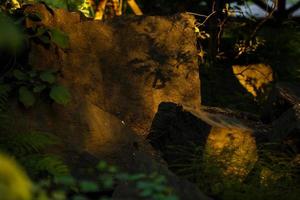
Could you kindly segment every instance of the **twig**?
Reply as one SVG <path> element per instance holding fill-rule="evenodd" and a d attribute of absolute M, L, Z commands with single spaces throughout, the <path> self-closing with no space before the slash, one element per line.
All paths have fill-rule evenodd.
<path fill-rule="evenodd" d="M 261 27 L 271 18 L 276 10 L 277 4 L 276 6 L 277 2 L 278 1 L 276 1 L 272 10 L 270 11 L 272 12 L 269 12 L 268 16 L 263 19 L 255 28 L 251 35 L 250 34 L 250 38 L 249 41 L 253 40 L 255 36 Z"/>
<path fill-rule="evenodd" d="M 209 17 L 206 15 L 204 15 L 192 12 L 185 12 L 188 14 L 197 16 L 202 17 Z"/>
<path fill-rule="evenodd" d="M 208 21 L 209 17 L 210 18 L 215 14 L 218 12 L 214 11 L 212 13 L 208 15 L 202 23 L 199 24 L 202 26 Z"/>

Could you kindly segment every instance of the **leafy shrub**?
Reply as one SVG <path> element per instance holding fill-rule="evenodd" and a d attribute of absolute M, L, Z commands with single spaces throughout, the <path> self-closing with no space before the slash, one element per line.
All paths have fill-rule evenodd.
<path fill-rule="evenodd" d="M 50 69 L 39 71 L 28 65 L 28 64 L 18 60 L 17 52 L 22 51 L 26 54 L 28 44 L 32 41 L 40 42 L 44 45 L 53 46 L 64 49 L 68 48 L 69 44 L 69 37 L 63 32 L 60 29 L 51 27 L 45 27 L 41 25 L 36 25 L 26 28 L 22 25 L 25 18 L 32 21 L 40 21 L 41 19 L 39 13 L 31 13 L 33 14 L 22 13 L 21 16 L 16 17 L 13 12 L 12 14 L 8 13 L 0 13 L 0 26 L 5 28 L 0 30 L 0 52 L 5 52 L 10 59 L 5 63 L 1 64 L 6 67 L 0 69 L 0 101 L 5 100 L 11 94 L 18 94 L 13 96 L 18 96 L 18 100 L 26 107 L 30 107 L 35 104 L 36 100 L 41 94 L 45 94 L 56 103 L 65 105 L 70 101 L 71 96 L 68 90 L 63 86 L 58 84 L 56 80 L 59 75 L 59 71 Z M 14 62 L 9 61 L 14 59 Z"/>
<path fill-rule="evenodd" d="M 2 165 L 0 167 L 0 185 L 1 199 L 6 200 L 65 200 L 69 199 L 76 200 L 109 199 L 115 186 L 121 181 L 123 182 L 134 183 L 135 187 L 138 191 L 141 199 L 166 200 L 177 200 L 178 198 L 172 194 L 171 190 L 167 185 L 165 177 L 154 173 L 150 175 L 142 174 L 131 174 L 119 172 L 116 167 L 108 165 L 106 162 L 100 162 L 98 166 L 98 171 L 99 175 L 97 181 L 85 180 L 78 180 L 71 176 L 59 176 L 49 179 L 40 180 L 37 184 L 32 184 L 31 182 L 15 162 L 8 158 L 0 155 L 0 161 Z"/>

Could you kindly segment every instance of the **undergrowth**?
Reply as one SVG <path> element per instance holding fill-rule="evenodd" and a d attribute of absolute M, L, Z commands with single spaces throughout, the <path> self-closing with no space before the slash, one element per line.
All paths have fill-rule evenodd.
<path fill-rule="evenodd" d="M 261 200 L 287 200 L 298 200 L 300 193 L 300 167 L 299 163 L 295 162 L 296 153 L 291 150 L 286 146 L 282 144 L 264 144 L 257 147 L 259 158 L 250 172 L 244 177 L 233 175 L 225 175 L 223 171 L 227 168 L 223 161 L 226 160 L 226 149 L 221 157 L 208 157 L 205 152 L 202 146 L 192 144 L 188 146 L 170 146 L 169 150 L 176 159 L 168 166 L 177 174 L 188 179 L 198 185 L 198 186 L 203 192 L 216 199 L 225 200 L 254 200 L 252 199 Z"/>
<path fill-rule="evenodd" d="M 47 150 L 55 145 L 60 144 L 60 140 L 52 134 L 47 133 L 28 129 L 28 130 L 25 129 L 21 119 L 16 120 L 10 113 L 7 102 L 9 94 L 8 95 L 9 90 L 3 86 L 0 89 L 0 151 L 4 152 L 18 160 L 27 171 L 31 177 L 37 178 L 44 177 L 62 175 L 68 174 L 69 172 L 68 168 L 61 158 L 58 156 L 46 153 Z"/>

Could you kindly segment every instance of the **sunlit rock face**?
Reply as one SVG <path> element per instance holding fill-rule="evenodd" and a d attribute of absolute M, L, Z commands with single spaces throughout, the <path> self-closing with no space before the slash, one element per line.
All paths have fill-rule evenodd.
<path fill-rule="evenodd" d="M 244 179 L 253 168 L 258 158 L 255 133 L 260 130 L 255 130 L 255 126 L 253 122 L 245 120 L 242 116 L 229 110 L 225 110 L 218 108 L 212 109 L 203 107 L 200 111 L 191 110 L 192 113 L 211 126 L 204 148 L 204 160 L 208 166 L 219 168 L 221 173 L 229 177 L 235 177 L 240 180 Z"/>
<path fill-rule="evenodd" d="M 52 15 L 43 5 L 36 7 L 28 7 L 27 12 L 38 10 L 42 17 L 42 24 L 53 27 L 57 27 L 67 33 L 70 39 L 70 48 L 64 51 L 53 46 L 47 48 L 39 44 L 33 44 L 29 59 L 32 66 L 43 69 L 51 67 L 62 70 L 61 83 L 70 88 L 73 98 L 70 106 L 66 108 L 69 112 L 77 112 L 84 102 L 88 102 L 115 116 L 139 134 L 143 135 L 147 133 L 159 103 L 163 101 L 171 101 L 177 103 L 184 103 L 196 109 L 200 106 L 200 84 L 197 60 L 196 37 L 194 31 L 194 18 L 185 14 L 168 17 L 124 17 L 107 22 L 91 21 L 81 21 L 78 13 L 71 13 L 61 10 L 56 10 Z M 32 22 L 27 22 L 28 26 L 32 26 Z"/>
<path fill-rule="evenodd" d="M 196 171 L 192 172 L 187 169 L 200 168 L 210 170 L 210 174 L 213 169 L 217 169 L 223 175 L 230 177 L 235 177 L 239 180 L 243 180 L 253 168 L 256 162 L 258 157 L 257 153 L 256 138 L 257 133 L 262 131 L 258 129 L 253 121 L 245 119 L 244 115 L 231 111 L 218 108 L 203 107 L 199 110 L 195 110 L 187 107 L 183 108 L 177 105 L 170 103 L 162 103 L 160 106 L 152 124 L 151 131 L 148 138 L 154 147 L 162 152 L 163 156 L 172 167 L 176 165 L 178 160 L 183 168 L 178 171 L 189 171 L 189 175 L 197 173 Z M 203 149 L 197 152 L 196 148 Z M 215 174 L 216 177 L 221 174 Z M 167 148 L 169 147 L 177 147 L 175 148 Z M 175 167 L 174 170 L 179 170 Z"/>
<path fill-rule="evenodd" d="M 224 171 L 224 175 L 229 176 L 246 177 L 254 165 L 257 160 L 257 155 L 255 139 L 254 139 L 250 130 L 245 130 L 237 128 L 213 127 L 208 137 L 207 143 L 205 147 L 205 153 L 208 159 L 207 163 L 212 165 L 216 165 L 216 167 L 221 167 Z M 214 163 L 210 163 L 213 159 Z"/>
<path fill-rule="evenodd" d="M 273 73 L 272 69 L 269 65 L 263 64 L 251 64 L 249 65 L 233 65 L 232 68 L 233 72 L 235 76 L 243 87 L 256 98 L 260 98 L 265 95 L 266 95 L 271 91 L 267 88 L 273 81 Z"/>

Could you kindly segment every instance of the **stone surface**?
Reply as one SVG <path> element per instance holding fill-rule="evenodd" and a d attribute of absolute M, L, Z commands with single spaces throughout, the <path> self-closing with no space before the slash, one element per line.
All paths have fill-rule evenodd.
<path fill-rule="evenodd" d="M 289 145 L 293 150 L 295 152 L 299 154 L 300 152 L 300 104 L 296 105 L 295 105 L 282 114 L 279 118 L 272 122 L 273 132 L 269 137 L 271 142 L 282 142 Z"/>
<path fill-rule="evenodd" d="M 241 113 L 230 112 L 225 110 L 203 107 L 199 110 L 194 110 L 187 107 L 183 108 L 173 103 L 162 103 L 159 107 L 158 111 L 153 121 L 150 134 L 148 138 L 155 149 L 160 150 L 164 159 L 171 165 L 182 159 L 186 161 L 188 166 L 191 167 L 191 159 L 197 148 L 202 149 L 202 153 L 197 153 L 200 166 L 202 161 L 200 157 L 204 155 L 209 155 L 206 157 L 214 158 L 213 161 L 217 161 L 224 166 L 224 174 L 229 175 L 236 175 L 242 178 L 248 174 L 256 162 L 258 157 L 257 153 L 256 144 L 266 139 L 268 134 L 269 129 L 261 124 L 260 124 L 245 118 L 241 118 Z"/>
<path fill-rule="evenodd" d="M 295 105 L 280 116 L 279 118 L 272 122 L 273 130 L 273 132 L 274 134 L 270 136 L 271 141 L 281 141 L 287 137 L 290 134 L 295 131 L 299 133 L 300 135 L 300 103 L 299 105 Z"/>
<path fill-rule="evenodd" d="M 279 118 L 286 112 L 294 106 L 300 104 L 300 85 L 297 83 L 281 82 L 277 82 L 274 86 L 270 95 L 264 106 L 263 113 L 263 118 L 267 123 L 271 123 Z"/>
<path fill-rule="evenodd" d="M 200 84 L 197 60 L 196 37 L 194 31 L 194 18 L 185 14 L 168 17 L 157 17 L 153 16 L 121 18 L 105 22 L 81 20 L 78 13 L 70 13 L 63 10 L 51 11 L 41 4 L 27 7 L 25 12 L 30 13 L 38 12 L 42 18 L 42 22 L 34 22 L 27 20 L 27 27 L 31 27 L 36 23 L 48 27 L 56 27 L 66 32 L 70 40 L 69 48 L 63 50 L 54 45 L 47 46 L 37 43 L 32 43 L 29 58 L 30 64 L 38 69 L 58 69 L 61 73 L 59 83 L 67 87 L 73 96 L 70 104 L 63 106 L 45 101 L 38 101 L 33 109 L 26 109 L 16 105 L 12 114 L 17 122 L 21 117 L 25 122 L 27 127 L 19 129 L 39 130 L 52 133 L 61 138 L 63 144 L 54 149 L 49 150 L 63 155 L 72 166 L 81 166 L 83 162 L 88 164 L 82 169 L 94 164 L 100 159 L 115 165 L 124 170 L 131 172 L 143 172 L 147 173 L 162 168 L 161 173 L 168 176 L 168 180 L 182 199 L 207 199 L 196 187 L 186 181 L 180 179 L 163 166 L 164 162 L 142 136 L 147 134 L 159 103 L 163 101 L 170 101 L 178 103 L 184 103 L 196 109 L 200 107 Z M 122 191 L 116 198 L 122 197 Z"/>
<path fill-rule="evenodd" d="M 233 72 L 235 76 L 239 81 L 242 86 L 250 93 L 254 96 L 254 97 L 259 98 L 263 96 L 267 96 L 270 91 L 267 87 L 268 86 L 273 82 L 273 72 L 272 68 L 268 65 L 264 64 L 252 64 L 250 65 L 233 65 L 232 68 Z"/>
<path fill-rule="evenodd" d="M 59 69 L 62 73 L 61 83 L 70 88 L 73 97 L 72 108 L 67 107 L 68 112 L 76 112 L 83 102 L 89 102 L 114 115 L 123 121 L 136 132 L 142 135 L 147 133 L 159 103 L 163 101 L 171 101 L 177 103 L 185 103 L 197 109 L 200 105 L 200 84 L 197 60 L 196 37 L 194 30 L 195 19 L 189 15 L 181 14 L 169 17 L 150 16 L 136 17 L 125 17 L 105 22 L 80 20 L 78 13 L 70 13 L 63 10 L 57 10 L 52 13 L 42 5 L 27 8 L 26 12 L 39 12 L 43 20 L 37 23 L 52 27 L 57 27 L 67 33 L 70 39 L 70 48 L 64 51 L 53 46 L 46 48 L 40 44 L 32 44 L 29 60 L 34 67 L 45 69 L 49 67 Z M 31 27 L 33 22 L 28 21 L 27 26 Z"/>

